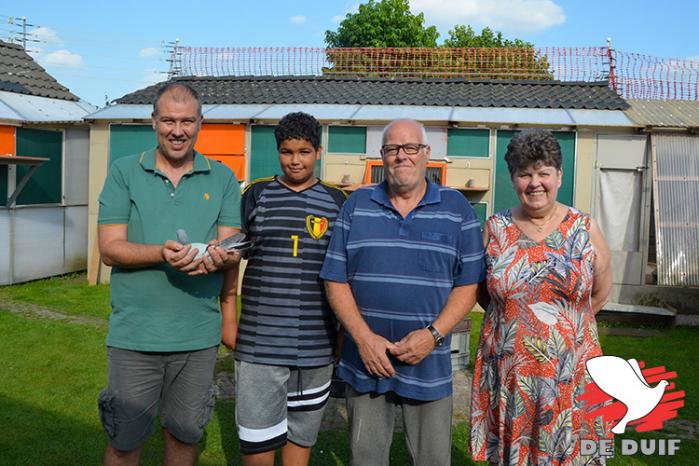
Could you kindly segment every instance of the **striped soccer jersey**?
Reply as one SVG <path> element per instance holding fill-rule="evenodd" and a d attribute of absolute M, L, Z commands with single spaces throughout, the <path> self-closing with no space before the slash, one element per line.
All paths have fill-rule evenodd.
<path fill-rule="evenodd" d="M 337 216 L 346 196 L 340 189 L 320 182 L 300 192 L 293 191 L 273 177 L 254 181 L 243 193 L 241 208 L 242 229 L 253 242 L 243 280 L 242 295 L 242 307 L 235 358 L 243 361 L 261 364 L 301 367 L 321 366 L 332 362 L 336 333 L 336 321 L 326 298 L 319 273 Z"/>

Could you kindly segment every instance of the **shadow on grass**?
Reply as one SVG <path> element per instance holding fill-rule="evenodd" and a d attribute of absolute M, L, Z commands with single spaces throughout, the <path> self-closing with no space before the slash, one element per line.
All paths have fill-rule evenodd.
<path fill-rule="evenodd" d="M 97 397 L 93 406 L 95 423 L 86 423 L 73 418 L 33 406 L 27 403 L 0 395 L 0 465 L 5 466 L 18 466 L 59 465 L 74 466 L 102 464 L 102 459 L 107 443 L 107 438 L 98 420 Z M 199 458 L 197 464 L 204 466 L 236 465 L 241 463 L 234 421 L 233 402 L 219 402 L 216 409 L 216 417 L 209 426 L 199 446 Z M 161 465 L 164 448 L 164 441 L 158 418 L 155 432 L 145 444 L 141 459 L 141 465 Z M 219 438 L 217 426 L 222 433 Z"/>
<path fill-rule="evenodd" d="M 105 435 L 98 424 L 87 424 L 57 413 L 37 408 L 27 403 L 0 395 L 0 424 L 2 431 L 0 438 L 0 461 L 4 466 L 24 465 L 31 466 L 48 464 L 57 465 L 96 465 L 101 463 L 106 441 Z"/>

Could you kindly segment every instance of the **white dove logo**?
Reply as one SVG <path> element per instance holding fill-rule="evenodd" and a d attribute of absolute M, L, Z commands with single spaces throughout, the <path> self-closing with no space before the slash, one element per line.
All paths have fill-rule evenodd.
<path fill-rule="evenodd" d="M 589 359 L 586 363 L 587 371 L 600 389 L 626 406 L 627 411 L 623 418 L 611 429 L 614 434 L 624 434 L 627 423 L 642 418 L 651 412 L 659 403 L 669 382 L 663 379 L 654 387 L 650 387 L 643 376 L 638 363 L 635 359 L 624 360 L 623 358 L 615 356 L 599 356 Z"/>

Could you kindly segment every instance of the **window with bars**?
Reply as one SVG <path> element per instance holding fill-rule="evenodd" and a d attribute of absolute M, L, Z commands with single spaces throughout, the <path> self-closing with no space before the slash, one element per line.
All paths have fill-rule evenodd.
<path fill-rule="evenodd" d="M 362 181 L 366 184 L 370 183 L 373 184 L 379 183 L 383 181 L 385 176 L 383 162 L 380 160 L 367 160 L 366 164 L 364 180 Z M 426 173 L 426 177 L 435 184 L 444 185 L 446 178 L 446 163 L 438 161 L 428 162 Z"/>

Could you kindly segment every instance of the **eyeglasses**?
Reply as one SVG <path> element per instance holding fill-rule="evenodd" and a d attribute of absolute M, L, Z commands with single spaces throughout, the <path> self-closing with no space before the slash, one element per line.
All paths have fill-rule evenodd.
<path fill-rule="evenodd" d="M 407 144 L 389 144 L 381 146 L 381 154 L 385 156 L 397 156 L 401 148 L 406 155 L 416 155 L 422 149 L 426 148 L 428 146 L 425 144 L 419 144 L 409 143 Z"/>

